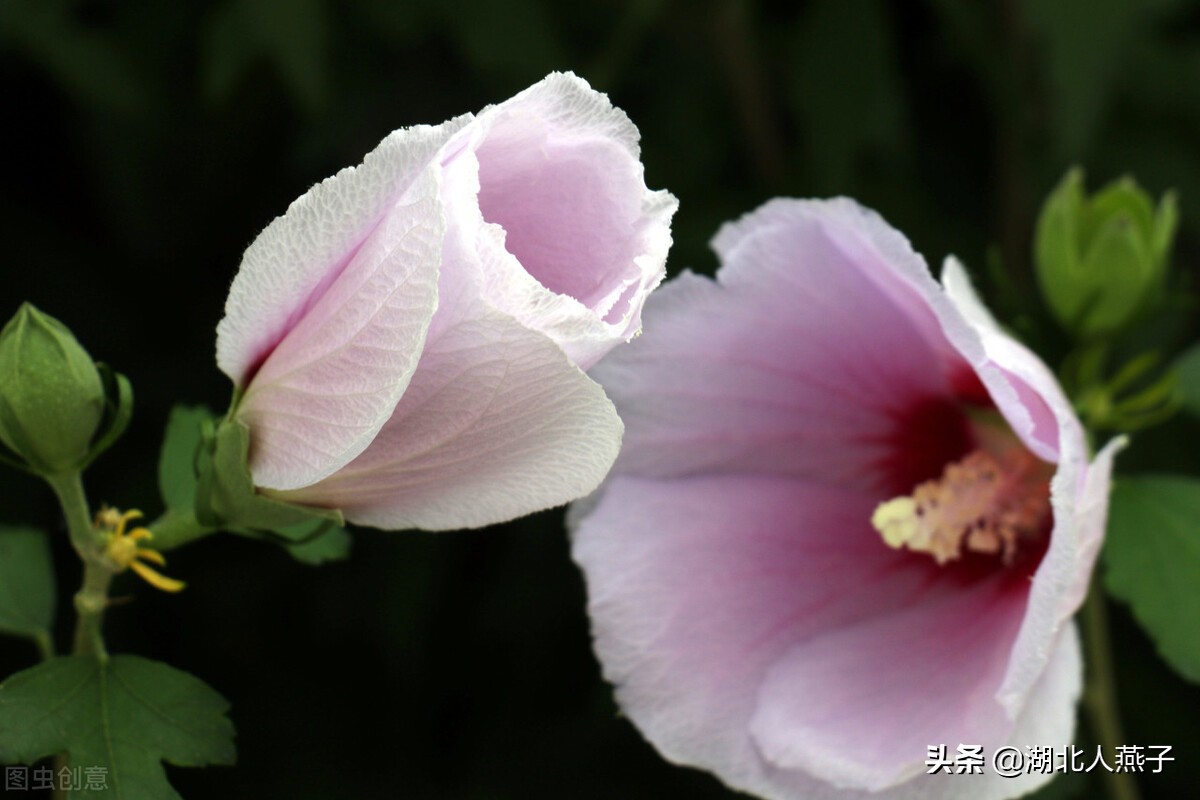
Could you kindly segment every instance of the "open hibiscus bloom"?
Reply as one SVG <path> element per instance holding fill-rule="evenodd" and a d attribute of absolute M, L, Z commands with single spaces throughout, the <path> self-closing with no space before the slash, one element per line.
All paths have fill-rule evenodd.
<path fill-rule="evenodd" d="M 431 127 L 417 126 L 391 133 L 363 162 L 316 185 L 266 228 L 246 252 L 218 329 L 218 363 L 239 389 L 231 421 L 249 430 L 249 468 L 260 492 L 293 504 L 341 509 L 348 520 L 380 527 L 442 529 L 487 525 L 566 502 L 594 489 L 615 459 L 623 429 L 609 399 L 583 371 L 640 330 L 642 303 L 663 276 L 675 198 L 645 189 L 635 128 L 620 110 L 574 75 L 555 74 L 502 104 Z"/>
<path fill-rule="evenodd" d="M 949 260 L 940 286 L 906 240 L 876 215 L 847 200 L 816 202 L 777 200 L 721 230 L 713 243 L 723 263 L 715 281 L 687 274 L 665 287 L 646 309 L 651 332 L 595 369 L 628 426 L 623 452 L 599 493 L 573 508 L 574 556 L 586 574 L 596 650 L 623 710 L 668 759 L 711 770 L 731 786 L 769 798 L 1012 798 L 1046 781 L 1050 775 L 927 775 L 929 746 L 982 745 L 986 755 L 1005 745 L 1060 745 L 1071 742 L 1082 668 L 1072 615 L 1083 599 L 1103 532 L 1113 447 L 1089 463 L 1084 431 L 1050 372 L 1032 353 L 1001 331 L 974 295 L 960 264 Z"/>

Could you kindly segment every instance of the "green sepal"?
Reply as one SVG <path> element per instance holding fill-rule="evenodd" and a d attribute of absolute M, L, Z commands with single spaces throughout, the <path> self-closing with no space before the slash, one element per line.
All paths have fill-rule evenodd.
<path fill-rule="evenodd" d="M 105 789 L 84 787 L 66 795 L 77 800 L 181 800 L 168 782 L 162 762 L 187 767 L 235 763 L 234 728 L 227 716 L 228 701 L 198 678 L 164 664 L 135 656 L 121 655 L 104 661 L 88 656 L 58 657 L 12 676 L 0 684 L 0 763 L 33 763 L 41 759 L 65 753 L 71 768 L 103 770 Z"/>
<path fill-rule="evenodd" d="M 293 504 L 262 494 L 256 489 L 248 465 L 249 431 L 243 424 L 233 419 L 225 419 L 216 428 L 211 420 L 204 425 L 199 466 L 195 512 L 200 523 L 210 527 L 239 528 L 275 532 L 316 519 L 327 520 L 339 527 L 345 525 L 341 511 Z"/>
<path fill-rule="evenodd" d="M 352 541 L 350 533 L 331 519 L 312 519 L 305 522 L 271 531 L 247 529 L 232 529 L 233 533 L 255 539 L 274 542 L 280 545 L 296 560 L 309 565 L 319 565 L 327 562 L 344 560 L 349 557 Z"/>
<path fill-rule="evenodd" d="M 0 633 L 31 638 L 40 643 L 48 643 L 55 613 L 56 585 L 48 539 L 44 532 L 35 528 L 0 526 Z"/>
<path fill-rule="evenodd" d="M 345 528 L 329 524 L 318 535 L 310 539 L 285 545 L 285 550 L 296 560 L 308 565 L 317 566 L 328 562 L 345 560 L 351 555 L 352 537 Z"/>
<path fill-rule="evenodd" d="M 104 389 L 105 403 L 104 415 L 101 421 L 98 434 L 91 444 L 88 455 L 80 468 L 86 467 L 118 440 L 127 428 L 133 415 L 134 403 L 132 386 L 127 378 L 102 362 L 97 362 L 96 366 Z"/>
<path fill-rule="evenodd" d="M 200 451 L 204 440 L 205 423 L 211 424 L 214 419 L 213 413 L 203 406 L 176 405 L 171 411 L 165 432 L 159 460 L 158 475 L 159 489 L 165 508 L 179 512 L 191 512 L 194 508 L 197 489 Z"/>
<path fill-rule="evenodd" d="M 1063 384 L 1074 401 L 1076 409 L 1089 429 L 1129 432 L 1157 425 L 1173 416 L 1185 399 L 1180 384 L 1180 375 L 1173 367 L 1155 373 L 1163 357 L 1155 351 L 1141 353 L 1125 363 L 1110 377 L 1106 377 L 1105 365 L 1110 349 L 1100 342 L 1081 346 L 1063 364 Z"/>
<path fill-rule="evenodd" d="M 1169 259 L 1179 221 L 1178 197 L 1174 191 L 1168 191 L 1161 199 L 1155 216 L 1151 239 L 1152 253 L 1157 263 L 1164 266 L 1158 273 L 1159 279 L 1155 288 L 1161 291 L 1166 283 L 1167 271 L 1165 267 Z"/>
<path fill-rule="evenodd" d="M 3 443 L 0 443 L 0 464 L 13 468 L 31 475 L 37 476 L 39 474 L 17 456 L 4 452 L 4 448 Z M 0 408 L 4 406 L 4 401 L 0 398 Z"/>
<path fill-rule="evenodd" d="M 341 515 L 321 509 L 295 506 L 257 494 L 258 499 L 267 503 L 265 514 L 261 501 L 251 513 L 235 510 L 240 504 L 227 502 L 229 495 L 245 497 L 245 475 L 241 487 L 216 486 L 213 464 L 218 433 L 222 426 L 238 424 L 219 420 L 207 408 L 179 405 L 172 409 L 166 429 L 159 462 L 159 488 L 168 513 L 155 524 L 156 541 L 169 549 L 177 544 L 177 520 L 195 517 L 195 523 L 213 529 L 222 528 L 233 534 L 278 544 L 299 561 L 313 565 L 348 557 L 351 538 L 341 525 Z M 214 488 L 219 492 L 218 501 L 225 513 L 236 513 L 251 522 L 236 524 L 211 505 Z M 299 518 L 290 524 L 266 526 L 266 522 L 276 523 Z M 237 453 L 241 442 L 233 442 L 232 455 Z M 185 532 L 182 542 L 194 539 Z M 207 476 L 202 489 L 201 475 Z"/>

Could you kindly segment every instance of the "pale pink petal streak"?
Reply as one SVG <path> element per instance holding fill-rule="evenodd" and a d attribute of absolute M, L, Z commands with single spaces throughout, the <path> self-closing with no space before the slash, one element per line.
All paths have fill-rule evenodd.
<path fill-rule="evenodd" d="M 650 300 L 656 330 L 593 370 L 620 408 L 630 430 L 620 461 L 622 472 L 661 476 L 711 471 L 789 474 L 818 481 L 863 486 L 879 479 L 870 468 L 890 451 L 898 419 L 915 399 L 947 396 L 948 375 L 928 365 L 936 364 L 935 347 L 925 329 L 931 322 L 899 309 L 886 291 L 846 253 L 846 233 L 828 224 L 820 213 L 793 214 L 757 213 L 722 231 L 714 242 L 726 261 L 715 282 L 684 273 Z"/>
<path fill-rule="evenodd" d="M 780 768 L 802 770 L 839 787 L 878 791 L 923 773 L 928 743 L 981 744 L 990 752 L 1005 741 L 1013 723 L 994 699 L 1004 675 L 1011 645 L 1025 610 L 1026 588 L 1003 574 L 972 585 L 954 586 L 948 576 L 917 605 L 882 611 L 866 621 L 842 626 L 803 641 L 775 662 L 763 683 L 751 732 L 766 760 Z M 885 600 L 886 590 L 873 587 L 872 593 Z"/>
<path fill-rule="evenodd" d="M 391 418 L 363 454 L 332 477 L 282 497 L 292 501 L 341 508 L 350 521 L 391 529 L 418 528 L 433 530 L 480 527 L 565 503 L 594 489 L 608 471 L 618 451 L 622 424 L 601 388 L 569 362 L 553 342 L 500 313 L 478 305 L 476 312 L 448 327 L 428 343 L 417 372 Z"/>
<path fill-rule="evenodd" d="M 366 448 L 391 413 L 416 368 L 430 320 L 437 305 L 437 278 L 444 231 L 435 175 L 428 171 L 395 206 L 357 250 L 343 271 L 272 352 L 253 379 L 238 411 L 238 418 L 252 430 L 250 465 L 258 486 L 270 489 L 288 489 L 310 484 L 340 469 Z"/>
<path fill-rule="evenodd" d="M 749 726 L 760 701 L 760 685 L 775 662 L 812 637 L 926 600 L 935 588 L 932 564 L 883 548 L 868 521 L 873 502 L 869 494 L 769 477 L 707 476 L 669 481 L 618 477 L 607 482 L 595 506 L 575 519 L 573 556 L 586 572 L 595 645 L 607 679 L 616 685 L 619 703 L 668 758 L 710 767 L 733 786 L 753 786 L 769 770 L 750 735 Z"/>
<path fill-rule="evenodd" d="M 244 386 L 258 366 L 346 266 L 350 258 L 399 198 L 424 170 L 435 153 L 469 118 L 461 117 L 436 127 L 418 126 L 393 132 L 357 166 L 349 167 L 324 180 L 293 201 L 285 213 L 270 223 L 247 249 L 226 301 L 225 316 L 218 325 L 217 364 L 238 386 Z"/>

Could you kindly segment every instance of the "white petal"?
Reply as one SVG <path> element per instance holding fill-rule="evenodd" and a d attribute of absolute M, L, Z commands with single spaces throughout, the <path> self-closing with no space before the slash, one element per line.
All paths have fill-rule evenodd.
<path fill-rule="evenodd" d="M 284 214 L 270 223 L 247 249 L 226 301 L 225 316 L 218 325 L 217 353 L 218 365 L 238 386 L 244 386 L 269 353 L 345 267 L 350 257 L 382 220 L 394 203 L 414 182 L 441 145 L 469 119 L 461 117 L 436 127 L 418 126 L 393 132 L 357 166 L 347 168 L 319 183 L 292 203 Z"/>
<path fill-rule="evenodd" d="M 251 430 L 250 466 L 258 486 L 283 490 L 309 484 L 339 469 L 361 452 L 390 415 L 418 361 L 426 331 L 437 304 L 437 279 L 444 225 L 438 192 L 438 174 L 430 165 L 437 150 L 465 120 L 459 119 L 435 128 L 421 127 L 393 132 L 357 167 L 346 169 L 314 187 L 264 230 L 247 251 L 226 303 L 226 315 L 218 327 L 218 362 L 245 392 L 236 414 Z"/>
<path fill-rule="evenodd" d="M 297 492 L 283 494 L 284 499 L 342 509 L 349 521 L 388 529 L 444 530 L 485 526 L 569 502 L 595 489 L 615 460 L 623 429 L 615 410 L 601 388 L 573 365 L 553 342 L 503 314 L 479 304 L 431 338 L 415 376 L 388 423 L 361 456 L 329 479 Z M 470 300 L 455 300 L 460 310 Z"/>
<path fill-rule="evenodd" d="M 346 268 L 279 343 L 256 374 L 238 408 L 237 416 L 251 431 L 250 467 L 257 486 L 270 489 L 291 489 L 311 484 L 343 467 L 366 448 L 392 412 L 416 368 L 437 302 L 437 281 L 444 231 L 435 172 L 428 169 L 355 253 Z"/>

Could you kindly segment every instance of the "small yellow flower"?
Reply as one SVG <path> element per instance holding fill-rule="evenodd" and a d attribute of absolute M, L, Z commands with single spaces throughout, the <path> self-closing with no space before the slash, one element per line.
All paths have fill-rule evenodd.
<path fill-rule="evenodd" d="M 147 561 L 159 566 L 166 566 L 165 558 L 156 550 L 138 546 L 139 541 L 153 539 L 153 534 L 148 528 L 138 527 L 126 533 L 126 526 L 129 521 L 143 516 L 140 511 L 132 509 L 123 513 L 116 509 L 104 507 L 98 512 L 95 519 L 95 527 L 108 531 L 105 556 L 120 572 L 130 567 L 141 577 L 153 586 L 163 591 L 178 592 L 186 586 L 184 582 L 166 577 L 142 562 Z"/>

